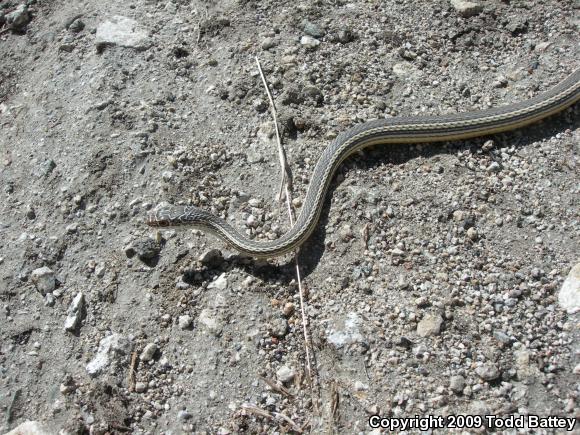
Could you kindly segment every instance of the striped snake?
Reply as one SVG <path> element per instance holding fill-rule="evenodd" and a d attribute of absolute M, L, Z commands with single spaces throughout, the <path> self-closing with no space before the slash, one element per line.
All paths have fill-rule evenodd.
<path fill-rule="evenodd" d="M 354 153 L 368 146 L 399 143 L 420 143 L 456 140 L 477 137 L 520 128 L 561 111 L 580 100 L 580 69 L 577 69 L 558 85 L 544 93 L 522 102 L 486 110 L 440 116 L 410 117 L 401 117 L 369 121 L 355 126 L 338 136 L 323 152 L 316 165 L 299 215 L 294 225 L 281 237 L 272 241 L 261 241 L 248 239 L 224 220 L 206 211 L 193 206 L 175 206 L 159 207 L 148 216 L 147 225 L 158 227 L 189 225 L 213 233 L 240 252 L 256 257 L 272 257 L 284 254 L 297 248 L 306 241 L 316 227 L 323 205 L 323 201 L 334 173 L 344 160 Z"/>

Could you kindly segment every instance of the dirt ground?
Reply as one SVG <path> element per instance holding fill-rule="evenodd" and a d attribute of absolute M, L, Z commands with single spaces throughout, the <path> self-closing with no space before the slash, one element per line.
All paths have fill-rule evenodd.
<path fill-rule="evenodd" d="M 0 432 L 5 433 L 28 421 L 38 421 L 38 433 L 306 433 L 379 434 L 369 424 L 369 416 L 397 417 L 467 415 L 580 417 L 579 314 L 568 314 L 558 302 L 558 291 L 579 258 L 580 219 L 578 214 L 580 121 L 578 105 L 531 127 L 490 137 L 439 144 L 399 145 L 369 149 L 342 164 L 330 189 L 320 224 L 298 256 L 306 300 L 301 308 L 293 256 L 261 261 L 239 257 L 216 237 L 187 229 L 156 232 L 144 224 L 147 213 L 159 203 L 190 204 L 215 212 L 254 239 L 275 239 L 289 227 L 285 206 L 277 203 L 280 175 L 272 117 L 256 63 L 258 57 L 273 95 L 294 184 L 294 204 L 299 208 L 318 157 L 336 135 L 359 122 L 383 117 L 444 114 L 485 109 L 524 100 L 551 88 L 578 68 L 580 7 L 574 0 L 487 1 L 355 0 L 78 1 L 4 0 L 0 2 L 0 313 Z M 481 433 L 487 429 L 475 419 L 463 433 Z M 312 343 L 304 344 L 302 307 Z M 309 376 L 306 348 L 311 355 Z"/>

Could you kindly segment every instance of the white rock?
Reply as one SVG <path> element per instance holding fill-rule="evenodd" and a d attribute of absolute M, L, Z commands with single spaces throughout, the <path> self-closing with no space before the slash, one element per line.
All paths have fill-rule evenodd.
<path fill-rule="evenodd" d="M 462 393 L 464 388 L 465 388 L 465 378 L 460 375 L 456 375 L 451 377 L 450 382 L 450 388 L 453 392 L 457 394 L 461 394 Z"/>
<path fill-rule="evenodd" d="M 287 383 L 293 380 L 295 376 L 295 373 L 293 369 L 287 366 L 282 366 L 277 370 L 276 375 L 279 381 L 283 383 Z"/>
<path fill-rule="evenodd" d="M 119 360 L 124 356 L 130 353 L 132 346 L 131 342 L 126 337 L 119 334 L 113 334 L 104 338 L 100 341 L 96 356 L 89 363 L 86 367 L 88 374 L 93 377 L 97 376 L 105 370 L 111 363 Z"/>
<path fill-rule="evenodd" d="M 337 348 L 342 348 L 342 347 L 350 344 L 364 342 L 365 340 L 360 331 L 360 326 L 362 323 L 362 319 L 354 312 L 349 312 L 342 327 L 333 327 L 327 334 L 327 341 L 332 344 Z"/>
<path fill-rule="evenodd" d="M 204 325 L 208 330 L 210 332 L 215 335 L 220 335 L 222 327 L 221 323 L 218 319 L 213 313 L 211 309 L 203 309 L 200 314 L 198 319 L 200 323 Z"/>
<path fill-rule="evenodd" d="M 226 274 L 222 273 L 218 278 L 208 285 L 208 289 L 212 289 L 225 290 L 227 286 L 228 282 L 227 281 Z"/>
<path fill-rule="evenodd" d="M 135 391 L 139 393 L 145 392 L 147 389 L 147 384 L 143 382 L 137 382 L 135 385 Z"/>
<path fill-rule="evenodd" d="M 393 65 L 392 69 L 394 74 L 401 78 L 405 78 L 413 76 L 419 72 L 416 66 L 409 62 L 400 62 L 402 63 L 397 63 Z"/>
<path fill-rule="evenodd" d="M 65 321 L 64 329 L 71 332 L 75 331 L 78 327 L 81 321 L 85 311 L 85 299 L 83 293 L 79 292 L 75 297 L 71 303 L 68 309 L 67 317 Z"/>
<path fill-rule="evenodd" d="M 122 16 L 114 16 L 110 20 L 98 25 L 96 33 L 96 41 L 97 49 L 101 50 L 108 45 L 117 45 L 123 47 L 132 48 L 138 50 L 145 50 L 151 46 L 151 42 L 147 33 L 135 20 Z"/>
<path fill-rule="evenodd" d="M 193 417 L 192 414 L 185 410 L 180 410 L 177 415 L 178 419 L 184 421 L 191 419 Z"/>
<path fill-rule="evenodd" d="M 393 248 L 391 252 L 393 256 L 404 256 L 405 252 L 399 248 Z"/>
<path fill-rule="evenodd" d="M 580 263 L 577 263 L 570 271 L 560 290 L 558 298 L 560 306 L 568 312 L 568 314 L 573 314 L 580 311 Z"/>
<path fill-rule="evenodd" d="M 191 327 L 192 320 L 190 316 L 188 315 L 183 315 L 179 317 L 178 325 L 179 323 L 179 328 L 183 330 L 187 329 Z"/>
<path fill-rule="evenodd" d="M 443 318 L 438 314 L 426 314 L 417 326 L 417 334 L 423 337 L 425 337 L 439 334 L 443 323 Z"/>
<path fill-rule="evenodd" d="M 306 35 L 305 35 L 301 37 L 300 43 L 307 48 L 312 49 L 316 48 L 319 44 L 320 46 L 320 41 L 310 36 Z"/>
<path fill-rule="evenodd" d="M 467 234 L 468 238 L 472 240 L 476 240 L 478 236 L 478 233 L 476 229 L 472 227 L 471 227 L 467 230 Z"/>
<path fill-rule="evenodd" d="M 531 352 L 526 349 L 520 349 L 514 351 L 514 365 L 516 369 L 518 381 L 519 379 L 521 381 L 526 379 L 541 376 L 541 372 L 538 366 L 531 362 Z"/>
<path fill-rule="evenodd" d="M 50 435 L 54 433 L 52 430 L 50 430 L 37 421 L 27 421 L 22 423 L 18 426 L 9 432 L 5 433 L 5 435 Z"/>
<path fill-rule="evenodd" d="M 165 368 L 167 368 L 166 369 L 171 367 L 171 365 L 168 360 L 167 357 L 163 356 L 159 361 L 158 363 L 160 367 Z"/>
<path fill-rule="evenodd" d="M 470 1 L 462 0 L 451 0 L 451 4 L 458 13 L 463 17 L 468 18 L 472 16 L 477 15 L 483 11 L 483 6 L 479 4 Z"/>
<path fill-rule="evenodd" d="M 34 270 L 31 274 L 31 280 L 39 291 L 44 295 L 51 292 L 55 289 L 56 285 L 56 279 L 53 271 L 49 268 L 45 266 Z"/>
<path fill-rule="evenodd" d="M 478 376 L 482 379 L 486 381 L 492 381 L 500 377 L 501 373 L 495 364 L 491 363 L 486 363 L 481 366 L 477 367 L 475 371 Z"/>
<path fill-rule="evenodd" d="M 104 263 L 100 263 L 96 266 L 95 271 L 95 275 L 100 278 L 101 278 L 105 275 L 106 269 L 106 264 Z"/>
<path fill-rule="evenodd" d="M 171 181 L 173 179 L 174 175 L 172 171 L 163 171 L 162 174 L 162 179 L 167 182 Z"/>
<path fill-rule="evenodd" d="M 147 362 L 152 360 L 154 356 L 155 353 L 157 352 L 158 348 L 157 344 L 154 343 L 150 343 L 145 346 L 140 356 L 140 360 L 144 362 Z"/>

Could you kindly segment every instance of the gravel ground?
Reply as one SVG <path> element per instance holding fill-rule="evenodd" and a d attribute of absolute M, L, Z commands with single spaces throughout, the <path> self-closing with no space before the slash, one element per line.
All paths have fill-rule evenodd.
<path fill-rule="evenodd" d="M 553 86 L 578 67 L 580 8 L 574 0 L 480 1 L 471 5 L 455 0 L 184 1 L 5 1 L 0 1 L 0 198 L 0 427 L 4 433 L 31 419 L 46 433 L 288 433 L 381 433 L 368 425 L 368 416 L 527 415 L 580 417 L 578 377 L 580 373 L 579 316 L 559 305 L 558 295 L 566 278 L 578 297 L 578 279 L 570 271 L 579 260 L 578 165 L 580 130 L 579 105 L 527 129 L 486 138 L 435 145 L 399 146 L 372 149 L 345 162 L 335 178 L 320 225 L 300 256 L 318 385 L 310 388 L 293 258 L 259 261 L 237 257 L 215 238 L 195 231 L 168 231 L 155 236 L 142 222 L 149 209 L 161 202 L 196 204 L 219 214 L 256 239 L 274 239 L 289 226 L 285 211 L 275 201 L 280 178 L 272 120 L 254 57 L 258 55 L 273 93 L 294 182 L 294 203 L 299 206 L 318 156 L 335 135 L 358 122 L 388 116 L 450 113 L 481 109 L 523 100 Z"/>

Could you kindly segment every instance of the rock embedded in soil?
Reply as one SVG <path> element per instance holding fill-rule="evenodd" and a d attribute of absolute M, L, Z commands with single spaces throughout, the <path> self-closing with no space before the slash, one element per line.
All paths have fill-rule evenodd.
<path fill-rule="evenodd" d="M 191 328 L 192 322 L 192 320 L 190 316 L 188 315 L 182 315 L 184 316 L 179 316 L 178 324 L 180 329 L 185 330 Z"/>
<path fill-rule="evenodd" d="M 283 383 L 287 383 L 293 380 L 295 376 L 295 371 L 291 368 L 287 366 L 282 366 L 277 370 L 276 375 L 278 380 Z"/>
<path fill-rule="evenodd" d="M 458 394 L 462 393 L 462 392 L 465 387 L 465 379 L 463 376 L 457 375 L 456 376 L 452 376 L 450 379 L 450 388 L 454 393 Z"/>
<path fill-rule="evenodd" d="M 453 7 L 462 17 L 467 18 L 480 14 L 483 10 L 483 5 L 474 2 L 463 0 L 451 0 L 451 4 Z"/>
<path fill-rule="evenodd" d="M 125 253 L 129 259 L 135 255 L 142 261 L 146 261 L 154 259 L 160 253 L 161 249 L 161 245 L 154 240 L 150 238 L 144 238 L 139 240 L 135 241 L 129 246 L 125 248 Z"/>
<path fill-rule="evenodd" d="M 320 41 L 315 38 L 312 37 L 307 35 L 305 35 L 301 37 L 300 42 L 304 47 L 308 49 L 313 50 L 320 45 Z"/>
<path fill-rule="evenodd" d="M 493 381 L 497 379 L 501 376 L 501 373 L 495 364 L 491 363 L 486 363 L 476 369 L 476 374 L 482 379 L 486 381 Z"/>
<path fill-rule="evenodd" d="M 213 310 L 207 308 L 202 310 L 199 316 L 198 320 L 200 324 L 204 325 L 207 330 L 212 334 L 216 336 L 220 336 L 223 327 L 222 323 L 218 317 L 216 313 L 213 312 Z"/>
<path fill-rule="evenodd" d="M 13 11 L 9 13 L 4 16 L 4 21 L 8 28 L 19 31 L 22 31 L 30 21 L 31 17 L 28 8 L 25 4 L 21 4 Z"/>
<path fill-rule="evenodd" d="M 222 273 L 221 275 L 208 285 L 208 289 L 226 290 L 228 283 L 227 278 L 225 273 Z"/>
<path fill-rule="evenodd" d="M 147 32 L 142 28 L 138 22 L 130 18 L 122 16 L 114 16 L 109 20 L 102 23 L 97 26 L 95 43 L 98 51 L 101 51 L 108 46 L 117 46 L 134 49 L 140 51 L 148 49 L 152 44 Z"/>
<path fill-rule="evenodd" d="M 111 334 L 101 340 L 96 354 L 86 367 L 87 372 L 91 377 L 95 377 L 99 375 L 114 362 L 119 362 L 127 357 L 131 350 L 132 345 L 128 338 L 120 334 Z"/>
<path fill-rule="evenodd" d="M 79 292 L 75 297 L 71 303 L 68 309 L 68 313 L 67 317 L 65 321 L 64 329 L 70 332 L 74 332 L 80 325 L 81 320 L 85 313 L 85 298 L 83 293 Z"/>
<path fill-rule="evenodd" d="M 158 345 L 154 343 L 150 343 L 145 346 L 140 356 L 140 360 L 144 362 L 148 362 L 152 360 L 153 360 L 155 354 L 158 350 Z"/>
<path fill-rule="evenodd" d="M 580 262 L 571 269 L 560 290 L 558 296 L 559 305 L 569 313 L 567 314 L 573 314 L 580 311 Z"/>
<path fill-rule="evenodd" d="M 438 314 L 426 314 L 417 326 L 417 334 L 423 337 L 426 337 L 440 334 L 441 329 L 443 322 L 443 318 Z"/>
<path fill-rule="evenodd" d="M 54 272 L 48 267 L 45 266 L 34 270 L 31 274 L 31 280 L 38 290 L 43 296 L 51 292 L 55 289 L 56 285 L 56 280 Z"/>
<path fill-rule="evenodd" d="M 211 268 L 219 267 L 224 261 L 222 252 L 218 249 L 211 249 L 206 251 L 199 256 L 198 261 L 202 264 Z"/>
<path fill-rule="evenodd" d="M 310 21 L 305 21 L 303 24 L 303 29 L 305 34 L 318 39 L 324 36 L 325 35 L 325 31 L 317 24 Z"/>

